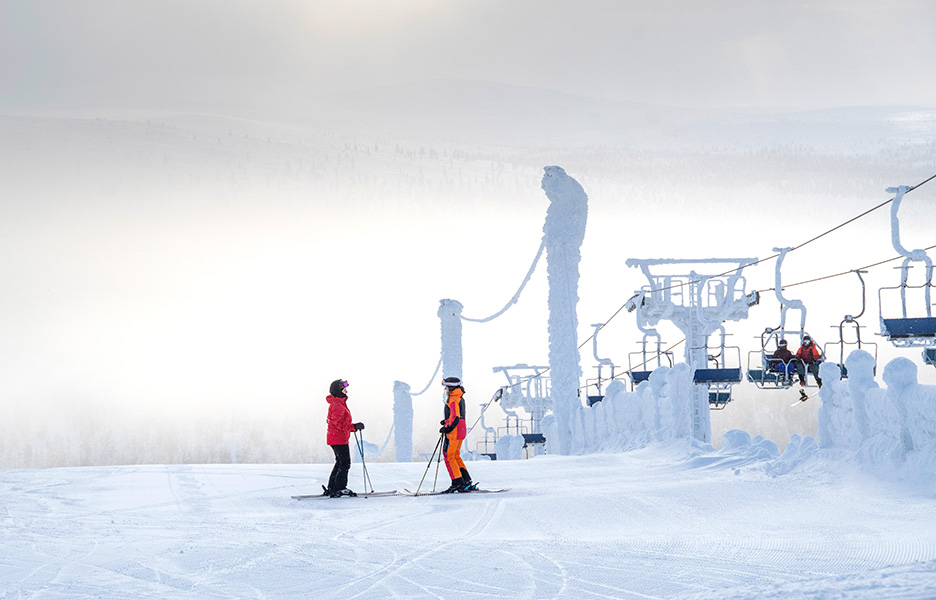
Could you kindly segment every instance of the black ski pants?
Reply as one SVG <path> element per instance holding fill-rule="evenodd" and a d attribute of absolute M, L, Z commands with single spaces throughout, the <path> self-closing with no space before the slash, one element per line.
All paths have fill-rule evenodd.
<path fill-rule="evenodd" d="M 329 478 L 328 490 L 333 491 L 339 491 L 347 487 L 348 475 L 351 465 L 351 457 L 348 443 L 343 445 L 332 445 L 331 447 L 335 455 L 335 464 Z"/>

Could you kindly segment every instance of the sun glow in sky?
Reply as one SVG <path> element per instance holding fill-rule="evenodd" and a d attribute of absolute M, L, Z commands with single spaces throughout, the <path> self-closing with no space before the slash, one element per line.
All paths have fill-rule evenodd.
<path fill-rule="evenodd" d="M 0 108 L 95 106 L 251 106 L 296 108 L 323 94 L 432 79 L 473 79 L 532 86 L 589 96 L 679 106 L 726 106 L 817 107 L 899 103 L 932 105 L 936 96 L 936 83 L 922 76 L 936 46 L 931 24 L 936 21 L 936 4 L 923 0 L 781 3 L 759 0 L 752 2 L 646 2 L 598 0 L 582 3 L 546 0 L 452 2 L 300 1 L 252 2 L 69 2 L 13 0 L 0 9 Z M 905 81 L 898 94 L 888 82 Z"/>

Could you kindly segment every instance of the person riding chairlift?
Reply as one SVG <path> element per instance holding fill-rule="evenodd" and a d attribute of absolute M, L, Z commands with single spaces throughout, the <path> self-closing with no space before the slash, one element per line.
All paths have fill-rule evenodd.
<path fill-rule="evenodd" d="M 778 347 L 770 357 L 769 365 L 771 371 L 779 372 L 781 381 L 791 380 L 796 367 L 793 354 L 788 348 L 788 343 L 784 338 L 778 341 Z"/>
<path fill-rule="evenodd" d="M 804 335 L 802 339 L 802 344 L 795 355 L 799 360 L 796 364 L 796 369 L 800 385 L 802 386 L 806 385 L 806 372 L 811 373 L 815 378 L 818 386 L 822 388 L 822 382 L 818 375 L 819 373 L 819 365 L 823 359 L 822 354 L 809 335 Z"/>

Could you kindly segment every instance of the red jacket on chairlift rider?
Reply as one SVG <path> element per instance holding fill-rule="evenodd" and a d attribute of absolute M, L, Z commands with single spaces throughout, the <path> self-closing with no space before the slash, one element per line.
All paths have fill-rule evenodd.
<path fill-rule="evenodd" d="M 797 371 L 801 385 L 805 385 L 806 372 L 812 373 L 819 387 L 822 387 L 822 382 L 818 375 L 819 369 L 819 365 L 823 359 L 822 354 L 809 335 L 803 335 L 802 344 L 795 356 L 802 361 L 802 364 L 797 363 Z"/>

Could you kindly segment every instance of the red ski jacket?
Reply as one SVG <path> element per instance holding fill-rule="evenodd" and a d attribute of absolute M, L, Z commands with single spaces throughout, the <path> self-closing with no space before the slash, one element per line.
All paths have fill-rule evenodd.
<path fill-rule="evenodd" d="M 807 346 L 801 346 L 797 352 L 796 357 L 801 359 L 806 364 L 811 364 L 821 360 L 822 356 L 815 344 L 811 344 Z"/>
<path fill-rule="evenodd" d="M 351 434 L 354 430 L 350 410 L 346 407 L 347 398 L 328 395 L 326 400 L 329 404 L 327 419 L 327 445 L 347 445 Z"/>

